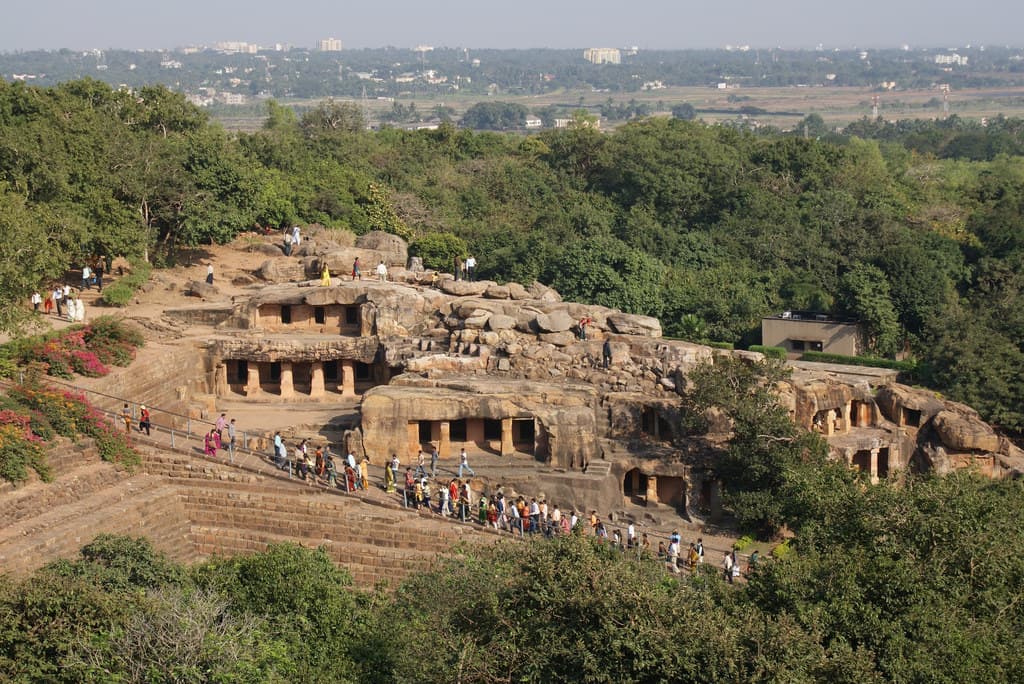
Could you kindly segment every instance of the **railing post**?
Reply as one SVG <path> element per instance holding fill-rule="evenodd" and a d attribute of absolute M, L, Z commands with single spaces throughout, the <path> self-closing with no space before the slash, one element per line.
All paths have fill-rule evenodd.
<path fill-rule="evenodd" d="M 171 448 L 175 448 L 175 435 L 173 427 L 170 430 L 170 444 Z"/>

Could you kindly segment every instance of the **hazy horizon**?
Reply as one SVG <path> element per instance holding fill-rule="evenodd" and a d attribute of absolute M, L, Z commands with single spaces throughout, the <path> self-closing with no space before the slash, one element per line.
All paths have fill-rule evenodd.
<path fill-rule="evenodd" d="M 719 48 L 729 44 L 765 48 L 809 49 L 821 44 L 826 48 L 958 47 L 968 45 L 1020 45 L 1019 26 L 1024 19 L 1024 5 L 985 0 L 971 4 L 938 0 L 917 8 L 876 0 L 840 6 L 796 0 L 757 3 L 746 0 L 695 7 L 664 0 L 630 3 L 604 1 L 551 3 L 521 2 L 510 10 L 462 0 L 430 4 L 405 0 L 349 7 L 322 0 L 285 4 L 263 0 L 211 2 L 180 0 L 176 3 L 61 0 L 41 0 L 7 8 L 0 30 L 0 52 L 63 49 L 166 49 L 228 41 L 242 41 L 267 46 L 282 43 L 297 47 L 313 47 L 319 38 L 338 37 L 346 48 L 435 46 L 477 49 L 619 47 L 636 45 L 642 49 L 688 49 Z"/>

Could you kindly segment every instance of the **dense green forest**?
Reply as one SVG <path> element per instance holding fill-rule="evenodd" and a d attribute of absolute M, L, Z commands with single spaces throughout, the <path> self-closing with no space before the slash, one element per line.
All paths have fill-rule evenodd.
<path fill-rule="evenodd" d="M 785 558 L 762 562 L 746 584 L 726 585 L 718 569 L 720 554 L 711 555 L 695 574 L 676 579 L 654 560 L 640 559 L 580 535 L 499 544 L 467 550 L 430 572 L 378 593 L 360 593 L 324 553 L 283 544 L 251 557 L 216 559 L 188 568 L 164 560 L 145 541 L 102 536 L 82 549 L 81 559 L 56 562 L 24 579 L 0 584 L 0 678 L 14 682 L 616 682 L 921 682 L 1016 681 L 1024 664 L 1024 558 L 1013 551 L 1024 544 L 1024 498 L 1020 481 L 991 482 L 962 472 L 945 478 L 913 479 L 900 489 L 888 484 L 866 487 L 842 468 L 789 469 L 786 492 L 799 531 Z"/>
<path fill-rule="evenodd" d="M 828 310 L 858 317 L 868 325 L 872 353 L 887 356 L 906 350 L 919 360 L 923 381 L 978 408 L 987 419 L 1010 431 L 1024 430 L 1024 319 L 1019 294 L 1024 282 L 1024 165 L 1021 121 L 1000 119 L 985 127 L 961 121 L 853 125 L 840 135 L 821 130 L 819 136 L 750 133 L 666 117 L 637 120 L 607 135 L 584 125 L 525 137 L 443 127 L 434 131 L 366 130 L 358 107 L 328 102 L 301 115 L 270 102 L 263 131 L 230 136 L 179 95 L 155 85 L 128 93 L 85 79 L 48 89 L 0 83 L 0 238 L 10 247 L 0 257 L 1 314 L 8 329 L 18 322 L 17 302 L 88 255 L 143 255 L 158 266 L 172 264 L 181 248 L 228 240 L 253 227 L 309 222 L 361 232 L 380 227 L 412 238 L 414 252 L 435 253 L 439 245 L 467 245 L 485 278 L 549 282 L 567 297 L 660 316 L 667 334 L 697 341 L 757 343 L 760 317 L 788 308 Z"/>

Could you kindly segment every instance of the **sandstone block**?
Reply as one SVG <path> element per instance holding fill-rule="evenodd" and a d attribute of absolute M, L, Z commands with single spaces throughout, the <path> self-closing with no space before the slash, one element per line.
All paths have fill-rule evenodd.
<path fill-rule="evenodd" d="M 484 296 L 491 299 L 510 299 L 510 293 L 509 286 L 493 284 L 488 287 L 484 292 Z"/>
<path fill-rule="evenodd" d="M 514 328 L 516 324 L 516 318 L 502 314 L 493 314 L 488 319 L 487 324 L 490 330 L 497 331 L 510 330 Z"/>
<path fill-rule="evenodd" d="M 567 331 L 571 329 L 575 322 L 565 310 L 556 310 L 549 313 L 542 313 L 537 315 L 535 320 L 538 328 L 543 332 L 548 333 L 559 333 Z"/>
<path fill-rule="evenodd" d="M 456 296 L 481 296 L 486 290 L 491 283 L 487 281 L 471 282 L 459 280 L 444 280 L 440 282 L 439 287 L 444 293 Z"/>
<path fill-rule="evenodd" d="M 653 337 L 661 337 L 662 331 L 660 322 L 655 318 L 641 315 L 622 313 L 614 313 L 607 317 L 608 323 L 615 333 Z"/>
<path fill-rule="evenodd" d="M 305 270 L 301 262 L 289 257 L 277 257 L 265 261 L 258 270 L 258 274 L 263 280 L 271 282 L 285 282 L 295 280 L 302 280 L 305 276 Z"/>
<path fill-rule="evenodd" d="M 476 309 L 471 314 L 463 320 L 463 324 L 466 328 L 477 329 L 481 329 L 485 327 L 492 314 L 488 311 L 481 309 Z"/>
<path fill-rule="evenodd" d="M 372 231 L 356 238 L 355 244 L 357 248 L 374 250 L 388 254 L 392 258 L 385 261 L 390 264 L 405 266 L 408 261 L 408 247 L 405 241 L 396 235 L 380 231 Z"/>
<path fill-rule="evenodd" d="M 943 443 L 947 448 L 956 451 L 975 451 L 996 452 L 999 448 L 999 438 L 991 427 L 975 417 L 958 414 L 947 410 L 939 412 L 933 420 L 933 424 Z"/>
<path fill-rule="evenodd" d="M 575 343 L 575 336 L 573 333 L 566 331 L 556 332 L 542 333 L 539 337 L 540 341 L 560 347 L 565 347 Z M 564 357 L 566 355 L 559 355 Z"/>
<path fill-rule="evenodd" d="M 507 285 L 510 298 L 514 300 L 528 300 L 532 298 L 531 294 L 525 287 L 520 284 L 515 282 L 512 282 Z"/>

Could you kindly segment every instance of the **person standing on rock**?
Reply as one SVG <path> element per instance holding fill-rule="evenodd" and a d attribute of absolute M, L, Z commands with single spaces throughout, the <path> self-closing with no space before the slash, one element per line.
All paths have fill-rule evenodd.
<path fill-rule="evenodd" d="M 380 281 L 382 282 L 386 282 L 388 278 L 388 270 L 386 264 L 381 260 L 376 269 L 376 272 Z"/>
<path fill-rule="evenodd" d="M 474 256 L 471 255 L 466 258 L 465 264 L 466 280 L 472 282 L 475 276 L 476 260 Z"/>
<path fill-rule="evenodd" d="M 359 464 L 359 470 L 361 487 L 364 491 L 368 490 L 369 485 L 368 478 L 368 469 L 370 461 L 368 457 L 366 455 Z"/>
<path fill-rule="evenodd" d="M 208 265 L 206 279 L 206 283 L 213 286 L 214 278 L 214 268 L 212 263 Z"/>
<path fill-rule="evenodd" d="M 321 276 L 321 287 L 331 287 L 331 277 L 328 265 L 325 260 L 323 266 Z"/>
<path fill-rule="evenodd" d="M 612 352 L 610 340 L 606 339 L 603 344 L 602 349 L 603 367 L 606 371 L 610 367 L 612 359 Z"/>
<path fill-rule="evenodd" d="M 417 461 L 417 466 L 415 471 L 415 475 L 417 479 L 424 478 L 426 474 L 425 455 L 421 448 L 418 452 Z"/>
<path fill-rule="evenodd" d="M 458 471 L 458 477 L 462 478 L 464 470 L 469 472 L 469 474 L 475 477 L 475 473 L 468 463 L 468 455 L 464 447 L 460 450 L 460 463 Z"/>
<path fill-rule="evenodd" d="M 436 477 L 437 466 L 438 460 L 438 451 L 436 445 L 432 445 L 431 450 L 431 478 Z"/>
<path fill-rule="evenodd" d="M 361 276 L 360 261 L 358 256 L 353 260 L 352 273 L 352 280 L 361 280 Z"/>

